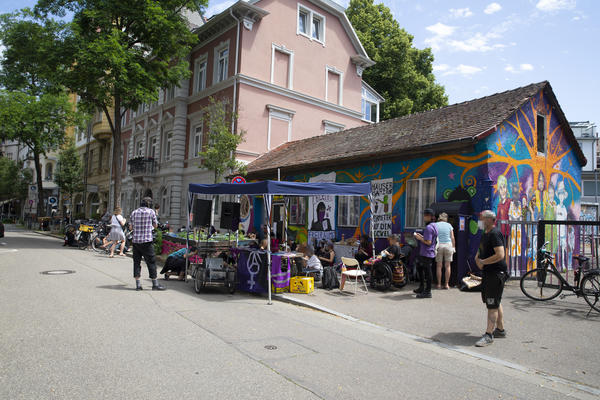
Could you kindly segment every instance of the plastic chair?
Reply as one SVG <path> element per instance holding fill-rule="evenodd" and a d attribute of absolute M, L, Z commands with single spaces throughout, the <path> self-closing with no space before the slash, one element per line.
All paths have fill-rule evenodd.
<path fill-rule="evenodd" d="M 344 286 L 347 278 L 354 278 L 354 295 L 356 294 L 359 283 L 359 278 L 361 279 L 364 286 L 364 290 L 365 294 L 368 294 L 368 290 L 366 282 L 364 277 L 367 273 L 365 271 L 361 270 L 359 262 L 353 258 L 342 257 L 341 259 L 344 267 L 346 267 L 346 270 L 342 272 L 342 278 L 340 291 Z M 356 269 L 347 269 L 348 267 Z M 352 282 L 352 280 L 349 281 Z"/>

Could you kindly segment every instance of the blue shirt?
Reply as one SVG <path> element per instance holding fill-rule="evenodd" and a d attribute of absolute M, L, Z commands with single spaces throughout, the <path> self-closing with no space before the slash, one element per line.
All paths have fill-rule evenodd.
<path fill-rule="evenodd" d="M 170 254 L 169 257 L 173 256 L 174 257 L 183 258 L 185 255 L 187 251 L 187 248 L 184 247 Z"/>
<path fill-rule="evenodd" d="M 439 243 L 452 243 L 451 236 L 453 229 L 452 225 L 447 222 L 443 221 L 439 221 L 441 222 L 436 222 L 436 225 L 438 233 L 438 239 Z"/>

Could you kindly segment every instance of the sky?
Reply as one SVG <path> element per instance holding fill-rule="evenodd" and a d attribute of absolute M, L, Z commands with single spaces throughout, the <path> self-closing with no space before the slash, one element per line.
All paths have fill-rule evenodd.
<path fill-rule="evenodd" d="M 413 45 L 419 48 L 431 47 L 435 58 L 434 71 L 437 82 L 445 87 L 450 104 L 461 102 L 545 80 L 549 81 L 565 114 L 570 121 L 591 121 L 600 126 L 600 1 L 596 0 L 374 0 L 389 7 L 402 28 L 414 37 Z M 18 4 L 13 0 L 0 0 L 0 13 L 9 12 L 21 7 L 34 5 L 34 0 L 22 0 Z M 210 0 L 206 15 L 209 17 L 229 7 L 236 0 Z M 346 7 L 350 0 L 334 0 Z"/>

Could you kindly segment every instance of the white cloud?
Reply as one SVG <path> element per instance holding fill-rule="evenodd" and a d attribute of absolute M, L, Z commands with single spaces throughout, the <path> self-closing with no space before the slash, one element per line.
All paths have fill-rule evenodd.
<path fill-rule="evenodd" d="M 520 64 L 520 69 L 523 71 L 532 71 L 534 69 L 533 65 L 526 63 L 522 64 Z"/>
<path fill-rule="evenodd" d="M 456 29 L 456 27 L 443 24 L 439 22 L 435 24 L 427 27 L 426 28 L 427 30 L 441 37 L 445 37 L 450 35 L 453 34 Z"/>
<path fill-rule="evenodd" d="M 474 52 L 486 52 L 494 49 L 498 49 L 508 47 L 504 44 L 498 43 L 490 43 L 492 39 L 495 39 L 501 37 L 497 34 L 493 33 L 482 34 L 477 32 L 476 34 L 469 38 L 465 40 L 449 40 L 448 45 L 453 49 L 457 51 Z"/>
<path fill-rule="evenodd" d="M 491 3 L 484 9 L 484 13 L 487 14 L 492 14 L 497 12 L 501 10 L 502 8 L 503 7 L 499 4 L 495 2 L 492 3 Z"/>
<path fill-rule="evenodd" d="M 576 0 L 539 0 L 536 6 L 539 10 L 548 12 L 552 11 L 556 11 L 565 9 L 569 10 L 575 8 L 576 4 Z"/>
<path fill-rule="evenodd" d="M 470 65 L 460 64 L 455 67 L 451 67 L 446 64 L 442 64 L 437 67 L 437 71 L 442 72 L 442 75 L 445 76 L 458 74 L 467 77 L 480 72 L 487 68 L 485 67 L 479 67 Z M 436 67 L 434 65 L 434 71 L 436 71 Z"/>
<path fill-rule="evenodd" d="M 230 7 L 238 1 L 234 0 L 225 0 L 227 1 L 217 3 L 207 8 L 204 15 L 208 18 L 209 18 L 220 13 L 226 9 Z"/>
<path fill-rule="evenodd" d="M 530 64 L 526 63 L 525 63 L 518 65 L 518 68 L 510 64 L 507 64 L 504 69 L 505 71 L 516 74 L 527 71 L 532 71 L 534 70 L 534 66 Z"/>
<path fill-rule="evenodd" d="M 473 15 L 473 12 L 467 7 L 468 8 L 453 9 L 455 8 L 450 9 L 451 16 L 455 18 L 464 18 L 469 17 Z"/>

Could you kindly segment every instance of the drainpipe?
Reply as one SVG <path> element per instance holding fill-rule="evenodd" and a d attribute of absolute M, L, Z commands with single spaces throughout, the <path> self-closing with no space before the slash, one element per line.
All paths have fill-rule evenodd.
<path fill-rule="evenodd" d="M 234 9 L 230 8 L 230 14 L 237 23 L 236 25 L 237 29 L 236 36 L 236 47 L 235 60 L 234 73 L 233 100 L 232 123 L 232 132 L 234 132 L 235 126 L 235 119 L 234 117 L 236 112 L 237 106 L 236 108 L 237 102 L 237 93 L 238 71 L 239 53 L 240 31 L 240 20 L 233 14 L 233 10 Z"/>

